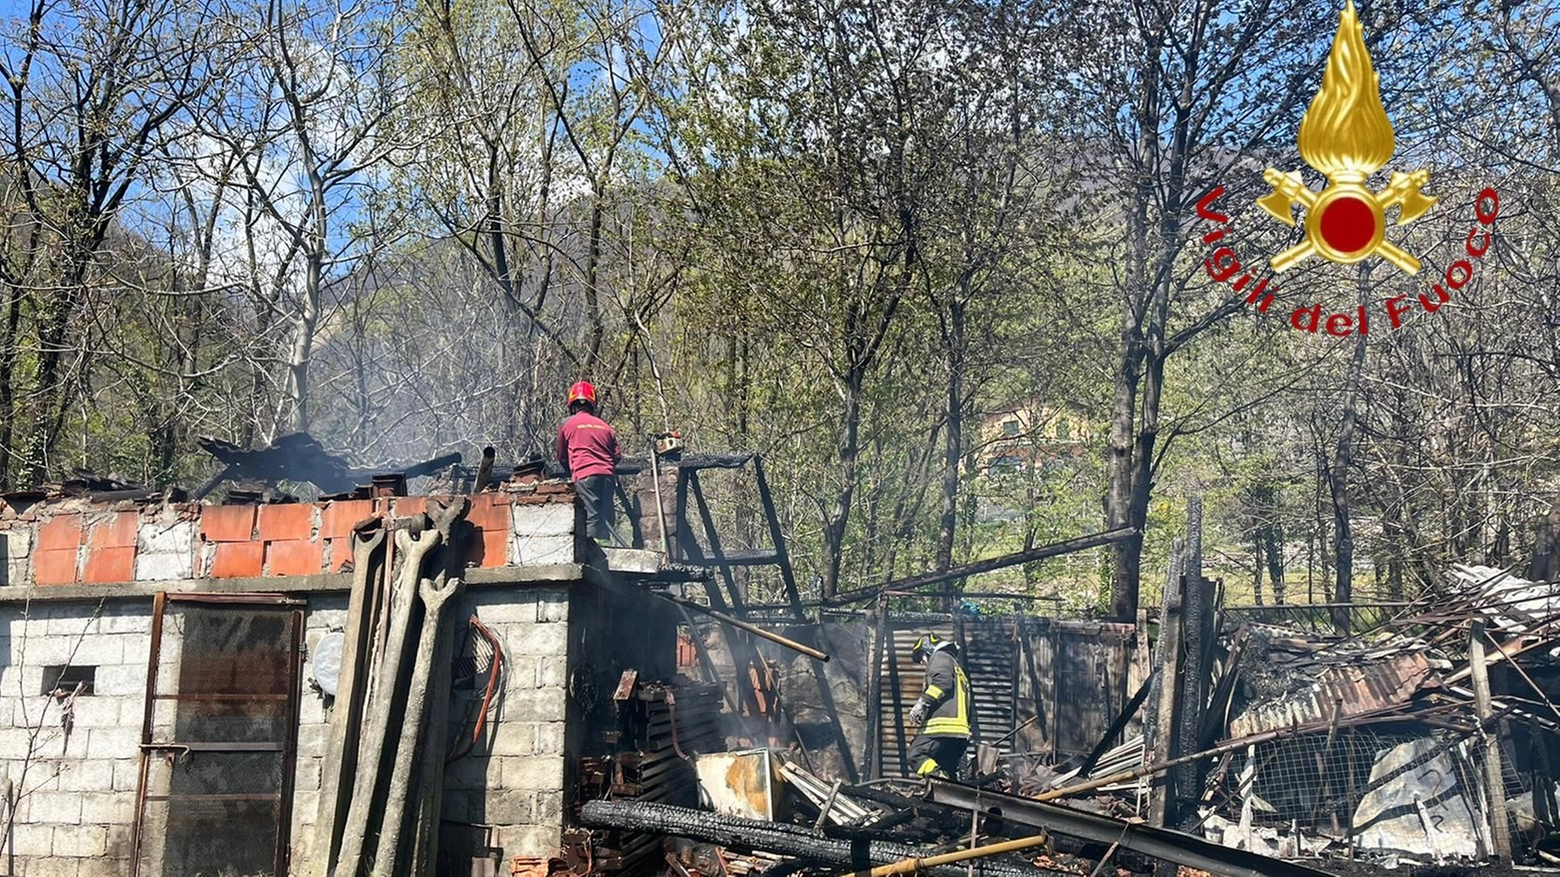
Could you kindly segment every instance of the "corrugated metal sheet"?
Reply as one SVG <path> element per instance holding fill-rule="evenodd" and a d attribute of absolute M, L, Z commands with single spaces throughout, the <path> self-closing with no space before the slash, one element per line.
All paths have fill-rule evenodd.
<path fill-rule="evenodd" d="M 967 621 L 964 626 L 969 648 L 963 662 L 971 681 L 977 740 L 994 741 L 1039 712 L 1041 719 L 1001 746 L 1001 751 L 1055 751 L 1062 755 L 1086 753 L 1095 745 L 1123 704 L 1133 625 L 1031 618 L 1020 623 L 1012 619 Z M 882 697 L 879 707 L 879 754 L 883 776 L 904 776 L 907 751 L 917 729 L 906 727 L 904 717 L 922 691 L 923 669 L 910 662 L 909 651 L 917 635 L 926 630 L 952 638 L 952 622 L 904 623 L 890 620 L 891 647 L 885 650 L 882 668 Z"/>
<path fill-rule="evenodd" d="M 1433 672 L 1424 652 L 1406 652 L 1366 664 L 1332 666 L 1322 671 L 1311 684 L 1286 696 L 1249 705 L 1231 720 L 1228 733 L 1231 738 L 1292 726 L 1332 721 L 1335 711 L 1344 718 L 1406 704 Z"/>

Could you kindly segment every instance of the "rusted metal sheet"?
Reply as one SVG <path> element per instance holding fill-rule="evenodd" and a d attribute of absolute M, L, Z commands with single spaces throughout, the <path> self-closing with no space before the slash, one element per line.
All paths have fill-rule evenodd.
<path fill-rule="evenodd" d="M 1312 683 L 1286 696 L 1249 705 L 1231 720 L 1226 737 L 1234 738 L 1285 727 L 1329 722 L 1336 715 L 1345 718 L 1406 704 L 1434 672 L 1424 652 L 1405 652 L 1365 664 L 1332 666 L 1322 671 Z"/>
<path fill-rule="evenodd" d="M 212 601 L 157 595 L 142 739 L 133 868 L 138 875 L 180 875 L 201 872 L 286 873 L 298 718 L 302 611 L 267 594 Z"/>

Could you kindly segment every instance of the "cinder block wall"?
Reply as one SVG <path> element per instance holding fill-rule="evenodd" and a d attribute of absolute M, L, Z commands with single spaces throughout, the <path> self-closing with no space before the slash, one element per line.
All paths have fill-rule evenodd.
<path fill-rule="evenodd" d="M 0 636 L 7 639 L 0 651 L 5 663 L 0 672 L 0 774 L 10 781 L 16 800 L 14 850 L 23 874 L 76 877 L 117 877 L 128 873 L 139 766 L 139 745 L 150 644 L 151 608 L 148 602 L 106 605 L 71 603 L 0 606 Z M 46 668 L 65 664 L 94 667 L 94 693 L 76 699 L 67 725 L 59 701 L 44 694 Z"/>
<path fill-rule="evenodd" d="M 0 856 L 14 851 L 18 874 L 72 877 L 129 874 L 151 635 L 151 599 L 106 601 L 67 600 L 0 603 L 0 779 L 10 778 L 16 795 L 14 849 L 0 839 Z M 17 511 L 0 503 L 0 591 L 60 584 L 169 581 L 187 588 L 192 577 L 286 574 L 275 545 L 308 541 L 307 563 L 293 574 L 334 571 L 340 530 L 375 511 L 375 501 L 270 507 L 205 507 L 198 515 L 178 506 L 130 509 L 71 502 Z M 446 779 L 445 821 L 483 826 L 481 833 L 507 857 L 555 853 L 563 820 L 563 777 L 570 591 L 577 583 L 488 585 L 471 589 L 446 612 L 464 637 L 467 620 L 475 611 L 504 642 L 506 666 L 494 724 L 477 754 L 454 764 Z M 467 558 L 469 566 L 533 566 L 574 562 L 576 510 L 568 489 L 476 497 L 470 518 L 478 538 Z M 322 636 L 345 625 L 346 596 L 298 592 L 307 602 L 294 798 L 291 813 L 292 870 L 299 873 L 316 853 L 314 832 L 330 716 L 323 695 L 313 687 L 310 655 Z M 68 731 L 58 701 L 42 693 L 47 667 L 94 667 L 94 692 L 75 700 Z M 420 512 L 424 498 L 396 498 L 386 511 L 396 515 Z M 232 545 L 247 565 L 218 569 L 222 545 Z M 473 835 L 456 831 L 445 836 L 457 846 Z M 13 817 L 0 804 L 0 829 Z M 287 508 L 285 522 L 268 508 Z M 41 557 L 45 575 L 35 574 Z"/>

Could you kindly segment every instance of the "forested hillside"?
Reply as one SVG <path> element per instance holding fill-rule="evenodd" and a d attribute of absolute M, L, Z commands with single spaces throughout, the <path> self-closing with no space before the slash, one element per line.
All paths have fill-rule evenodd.
<path fill-rule="evenodd" d="M 0 488 L 31 488 L 80 467 L 155 486 L 199 484 L 217 468 L 195 444 L 204 435 L 256 448 L 301 430 L 362 466 L 401 464 L 494 444 L 502 461 L 550 451 L 569 382 L 592 379 L 631 453 L 647 454 L 649 434 L 679 428 L 693 449 L 762 451 L 803 581 L 815 596 L 1125 524 L 1141 528 L 1142 540 L 969 583 L 974 588 L 1062 595 L 1069 609 L 1125 615 L 1156 597 L 1188 496 L 1203 495 L 1209 522 L 1205 551 L 1234 602 L 1409 597 L 1451 561 L 1524 565 L 1560 484 L 1560 218 L 1560 8 L 1551 3 L 1364 0 L 1357 5 L 1397 148 L 1371 186 L 1423 168 L 1436 206 L 1386 237 L 1426 265 L 1414 276 L 1376 258 L 1349 267 L 1312 258 L 1273 278 L 1267 310 L 1217 278 L 1237 252 L 1254 275 L 1300 235 L 1259 209 L 1265 168 L 1302 172 L 1296 129 L 1318 88 L 1342 10 L 1331 0 L 1111 0 L 1061 5 L 1014 0 L 232 0 L 18 0 L 4 13 L 0 281 Z M 748 485 L 720 487 L 716 511 L 732 533 L 760 531 Z"/>

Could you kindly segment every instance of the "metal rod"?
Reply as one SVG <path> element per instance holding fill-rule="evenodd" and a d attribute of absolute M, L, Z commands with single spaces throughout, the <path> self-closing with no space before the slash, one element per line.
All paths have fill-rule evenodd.
<path fill-rule="evenodd" d="M 658 596 L 708 616 L 737 629 L 742 630 L 823 662 L 829 661 L 829 655 L 817 649 L 801 644 L 777 634 L 731 616 L 678 596 L 660 592 L 654 592 Z"/>
<path fill-rule="evenodd" d="M 1042 559 L 1076 552 L 1128 539 L 1137 533 L 1131 526 L 1116 529 L 963 565 L 934 573 L 892 581 L 884 584 L 853 591 L 822 601 L 826 605 L 843 605 L 871 599 L 881 591 L 915 588 Z"/>
<path fill-rule="evenodd" d="M 955 863 L 1039 846 L 1049 842 L 1049 835 L 1042 833 L 1028 837 L 924 858 L 905 859 L 899 862 L 870 869 L 849 872 L 849 877 L 887 877 L 920 872 L 926 868 Z"/>

